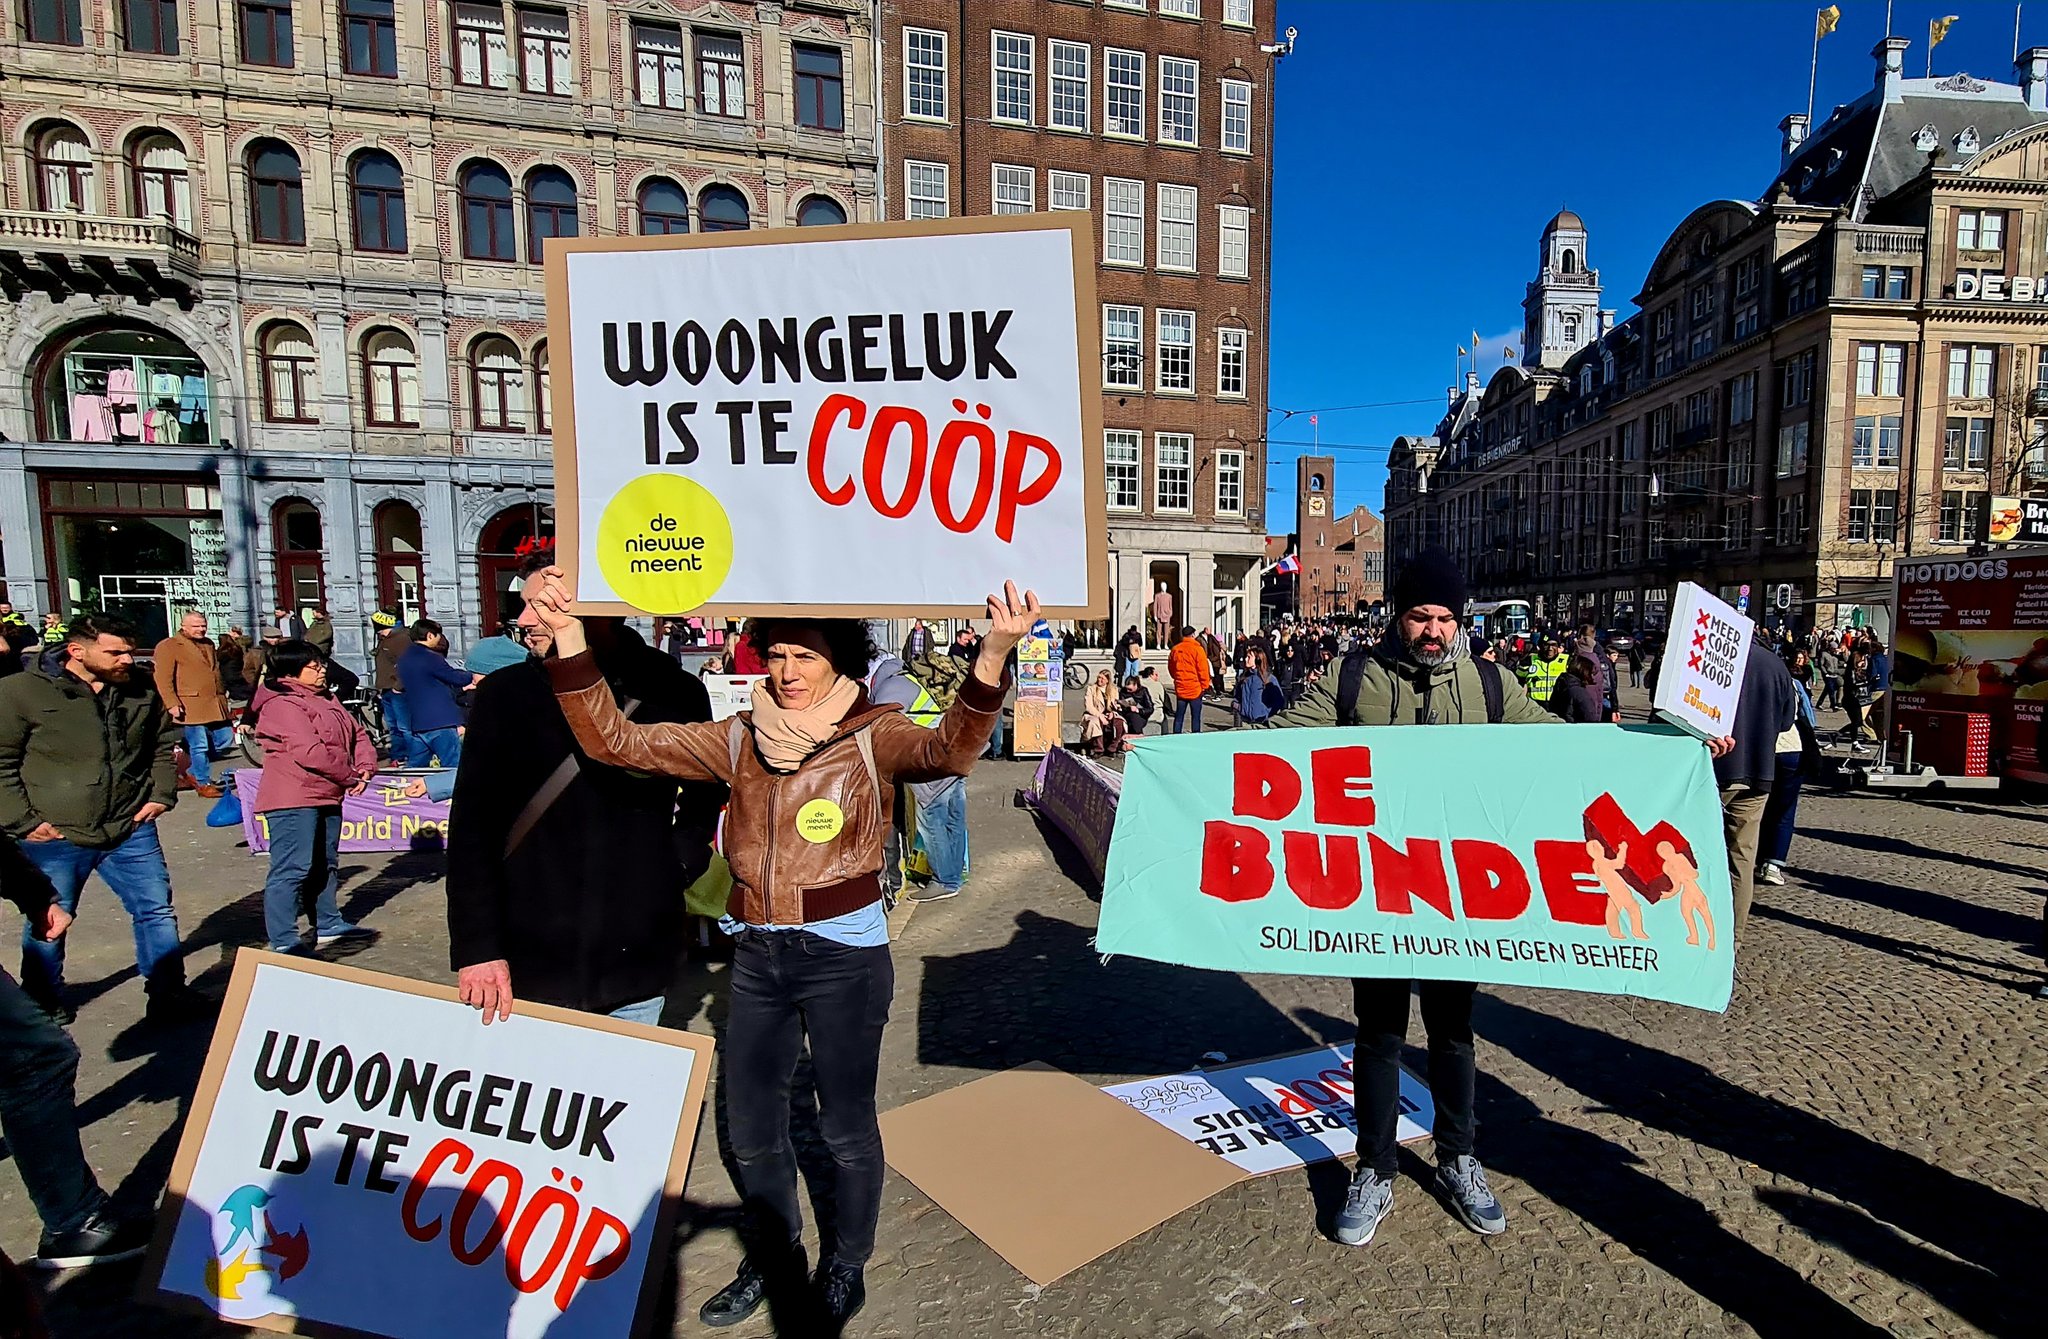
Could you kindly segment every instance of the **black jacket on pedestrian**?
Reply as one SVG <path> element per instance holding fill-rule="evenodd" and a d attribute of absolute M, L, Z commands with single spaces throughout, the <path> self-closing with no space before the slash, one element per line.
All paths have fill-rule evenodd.
<path fill-rule="evenodd" d="M 1770 790 L 1776 773 L 1777 740 L 1798 718 L 1798 689 L 1786 664 L 1765 645 L 1753 645 L 1747 661 L 1732 732 L 1735 748 L 1714 763 L 1717 784 L 1723 788 L 1739 785 L 1755 790 Z"/>
<path fill-rule="evenodd" d="M 1609 715 L 1598 689 L 1584 680 L 1575 671 L 1567 671 L 1557 679 L 1548 707 L 1554 713 L 1568 723 L 1600 723 L 1609 720 Z"/>
<path fill-rule="evenodd" d="M 667 992 L 673 981 L 684 937 L 684 889 L 705 871 L 725 786 L 688 783 L 591 762 L 578 747 L 538 658 L 491 673 L 477 690 L 452 799 L 447 886 L 451 966 L 457 969 L 504 958 L 516 998 L 600 1013 Z M 710 721 L 709 697 L 699 679 L 622 627 L 616 644 L 596 652 L 596 662 L 620 705 L 636 698 L 635 723 Z M 562 762 L 573 755 L 580 766 L 567 787 L 508 855 L 505 843 L 524 809 Z"/>

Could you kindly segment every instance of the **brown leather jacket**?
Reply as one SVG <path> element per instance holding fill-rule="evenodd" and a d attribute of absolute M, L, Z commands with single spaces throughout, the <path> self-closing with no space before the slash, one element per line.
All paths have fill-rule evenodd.
<path fill-rule="evenodd" d="M 689 780 L 726 782 L 733 791 L 725 822 L 724 849 L 735 879 L 728 913 L 751 924 L 800 925 L 844 915 L 880 899 L 885 836 L 892 821 L 894 786 L 967 775 L 992 734 L 1005 691 L 970 677 L 937 726 L 928 730 L 907 719 L 896 705 L 874 706 L 863 692 L 834 737 L 791 774 L 771 773 L 752 746 L 750 712 L 732 722 L 635 724 L 624 718 L 589 654 L 546 662 L 562 710 L 585 754 L 597 762 Z M 811 821 L 809 837 L 799 828 L 799 814 Z"/>

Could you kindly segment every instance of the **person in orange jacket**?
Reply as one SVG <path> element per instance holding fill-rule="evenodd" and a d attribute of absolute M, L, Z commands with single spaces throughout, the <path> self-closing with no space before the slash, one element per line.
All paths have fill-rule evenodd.
<path fill-rule="evenodd" d="M 1179 639 L 1170 654 L 1169 667 L 1176 699 L 1172 719 L 1172 733 L 1202 732 L 1201 700 L 1211 686 L 1212 674 L 1207 652 L 1195 635 L 1194 627 L 1184 625 L 1179 631 Z"/>

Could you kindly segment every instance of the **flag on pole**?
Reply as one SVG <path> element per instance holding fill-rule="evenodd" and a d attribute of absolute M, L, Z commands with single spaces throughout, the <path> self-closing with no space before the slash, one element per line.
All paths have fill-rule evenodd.
<path fill-rule="evenodd" d="M 1297 555 L 1290 553 L 1275 566 L 1274 572 L 1279 575 L 1297 574 L 1302 569 Z"/>
<path fill-rule="evenodd" d="M 1472 345 L 1475 356 L 1479 352 L 1480 338 L 1475 330 L 1472 334 Z"/>
<path fill-rule="evenodd" d="M 1830 34 L 1836 30 L 1840 19 L 1840 10 L 1838 5 L 1830 5 L 1818 10 L 1816 24 L 1816 40 Z"/>
<path fill-rule="evenodd" d="M 1458 346 L 1457 352 L 1460 357 L 1466 356 L 1467 352 L 1466 348 L 1462 346 Z"/>
<path fill-rule="evenodd" d="M 1944 40 L 1951 26 L 1959 16 L 1949 15 L 1929 22 L 1929 50 L 1940 44 Z"/>

